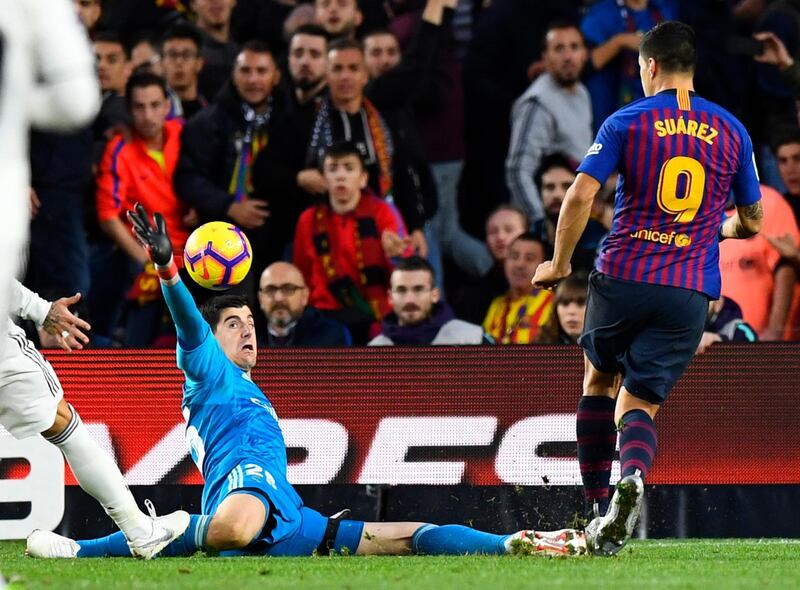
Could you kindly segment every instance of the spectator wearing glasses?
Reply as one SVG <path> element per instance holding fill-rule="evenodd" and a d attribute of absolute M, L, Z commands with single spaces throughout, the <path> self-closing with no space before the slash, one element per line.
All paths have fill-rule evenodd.
<path fill-rule="evenodd" d="M 351 345 L 351 335 L 343 324 L 325 317 L 313 307 L 308 306 L 309 290 L 299 269 L 290 263 L 276 262 L 266 268 L 260 277 L 258 299 L 268 329 L 259 331 L 259 345 L 271 347 L 345 347 Z"/>
<path fill-rule="evenodd" d="M 441 298 L 440 292 L 435 284 L 433 267 L 424 259 L 418 256 L 412 256 L 399 261 L 390 277 L 389 300 L 393 310 L 383 319 L 381 333 L 369 342 L 369 346 L 411 345 L 415 346 L 436 345 L 465 345 L 494 344 L 493 340 L 487 336 L 481 326 L 456 319 L 452 310 Z"/>
<path fill-rule="evenodd" d="M 138 34 L 130 44 L 130 66 L 132 74 L 137 73 L 148 72 L 163 77 L 164 73 L 161 58 L 159 44 L 151 31 L 146 31 Z"/>
<path fill-rule="evenodd" d="M 162 38 L 161 57 L 165 77 L 170 90 L 170 99 L 171 105 L 170 118 L 182 117 L 188 119 L 208 105 L 207 100 L 200 93 L 198 87 L 199 75 L 204 65 L 204 61 L 200 54 L 202 46 L 202 38 L 200 32 L 192 25 L 185 23 L 178 23 L 170 28 Z"/>

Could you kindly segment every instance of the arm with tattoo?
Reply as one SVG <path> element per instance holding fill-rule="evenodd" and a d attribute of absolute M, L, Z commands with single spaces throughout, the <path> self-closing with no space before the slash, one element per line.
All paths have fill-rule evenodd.
<path fill-rule="evenodd" d="M 720 229 L 720 240 L 727 239 L 745 239 L 754 236 L 760 231 L 763 218 L 763 207 L 760 200 L 750 205 L 736 207 L 736 213 L 724 221 Z"/>

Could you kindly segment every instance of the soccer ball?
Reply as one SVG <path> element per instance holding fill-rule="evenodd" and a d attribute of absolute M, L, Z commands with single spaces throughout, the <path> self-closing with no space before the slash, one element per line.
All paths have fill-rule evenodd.
<path fill-rule="evenodd" d="M 214 290 L 225 290 L 240 283 L 246 276 L 251 266 L 252 258 L 251 245 L 241 229 L 230 223 L 217 221 L 207 223 L 194 230 L 187 240 L 184 250 L 184 266 L 193 280 L 203 287 Z"/>

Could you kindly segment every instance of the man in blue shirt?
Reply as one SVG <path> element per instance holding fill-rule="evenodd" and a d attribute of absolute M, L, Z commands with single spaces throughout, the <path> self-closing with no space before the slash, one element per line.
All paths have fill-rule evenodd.
<path fill-rule="evenodd" d="M 587 78 L 586 85 L 591 95 L 594 125 L 597 129 L 616 109 L 644 96 L 639 80 L 638 51 L 642 33 L 649 30 L 660 22 L 677 18 L 677 3 L 673 0 L 600 0 L 591 6 L 581 22 L 581 30 L 590 49 L 590 60 L 595 71 Z"/>
<path fill-rule="evenodd" d="M 177 363 L 185 375 L 182 408 L 187 424 L 186 435 L 193 458 L 205 480 L 201 515 L 190 515 L 190 524 L 184 535 L 168 546 L 160 555 L 189 555 L 199 550 L 213 550 L 225 555 L 303 556 L 334 551 L 352 554 L 489 554 L 518 553 L 545 555 L 576 555 L 586 553 L 584 534 L 570 529 L 546 533 L 526 529 L 510 535 L 496 535 L 457 525 L 438 526 L 419 522 L 369 523 L 345 519 L 339 515 L 329 518 L 305 506 L 288 480 L 286 450 L 275 409 L 249 375 L 258 358 L 253 315 L 244 298 L 227 294 L 210 299 L 199 312 L 177 272 L 164 218 L 156 212 L 154 226 L 141 204 L 137 209 L 128 216 L 161 277 L 162 290 L 178 331 Z M 73 541 L 49 532 L 53 543 L 66 543 L 73 550 L 60 553 L 59 557 L 130 556 L 122 534 L 86 541 Z"/>

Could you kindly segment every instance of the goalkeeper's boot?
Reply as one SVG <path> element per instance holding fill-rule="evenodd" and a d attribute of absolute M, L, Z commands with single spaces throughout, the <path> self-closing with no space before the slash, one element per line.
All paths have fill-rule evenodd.
<path fill-rule="evenodd" d="M 71 539 L 46 530 L 35 529 L 27 538 L 25 554 L 29 556 L 39 558 L 76 558 L 80 548 L 77 542 Z"/>
<path fill-rule="evenodd" d="M 183 534 L 188 527 L 190 522 L 189 514 L 181 510 L 162 516 L 157 516 L 151 500 L 144 500 L 151 517 L 152 529 L 150 536 L 128 539 L 128 545 L 132 554 L 136 557 L 148 560 L 153 558 L 168 545 Z"/>
<path fill-rule="evenodd" d="M 562 529 L 555 531 L 545 531 L 523 530 L 512 535 L 506 542 L 510 553 L 518 555 L 531 555 L 557 557 L 573 557 L 587 554 L 587 547 L 584 533 L 573 529 Z"/>
<path fill-rule="evenodd" d="M 635 474 L 624 477 L 617 483 L 614 495 L 605 516 L 593 519 L 586 528 L 586 540 L 589 552 L 596 556 L 611 556 L 616 554 L 626 545 L 632 534 L 640 513 L 644 492 L 644 485 L 638 469 Z"/>

